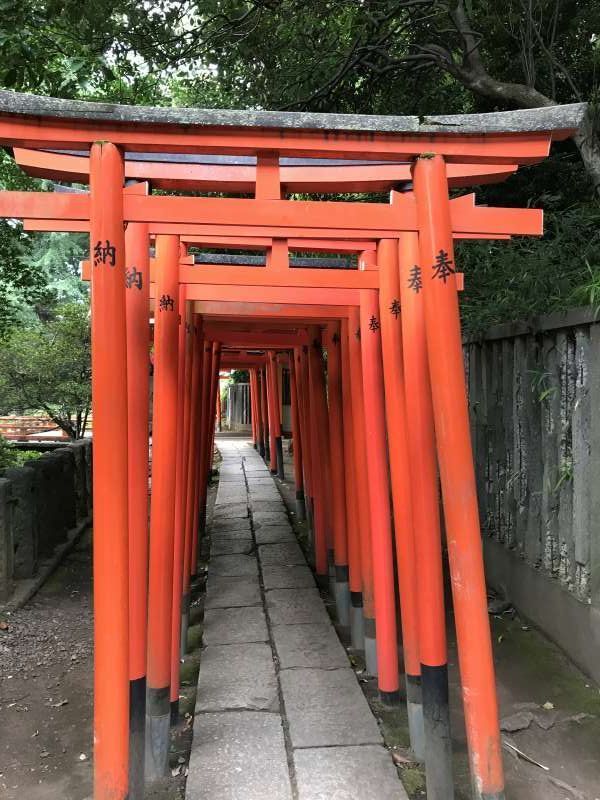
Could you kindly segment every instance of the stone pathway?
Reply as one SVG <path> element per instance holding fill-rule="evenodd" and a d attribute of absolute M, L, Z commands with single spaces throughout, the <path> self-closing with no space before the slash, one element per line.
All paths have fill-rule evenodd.
<path fill-rule="evenodd" d="M 293 534 L 282 499 L 262 459 L 246 439 L 222 438 L 217 443 L 223 459 L 211 533 L 211 554 L 205 607 L 204 640 L 186 796 L 188 800 L 406 800 L 406 795 L 376 723 L 327 614 L 301 550 Z"/>

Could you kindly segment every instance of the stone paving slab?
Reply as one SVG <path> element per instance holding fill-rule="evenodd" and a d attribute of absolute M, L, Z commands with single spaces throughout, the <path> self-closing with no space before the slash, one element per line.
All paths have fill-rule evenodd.
<path fill-rule="evenodd" d="M 214 608 L 229 608 L 247 606 L 262 605 L 259 582 L 258 578 L 222 577 L 215 577 L 211 575 L 209 570 L 209 575 L 207 583 L 207 592 L 205 602 L 205 609 Z"/>
<path fill-rule="evenodd" d="M 283 566 L 306 565 L 306 560 L 302 551 L 297 542 L 289 541 L 291 542 L 284 542 L 260 545 L 259 550 L 259 557 L 262 565 L 278 565 Z"/>
<path fill-rule="evenodd" d="M 331 624 L 313 624 L 278 626 L 273 628 L 273 637 L 281 669 L 296 668 L 315 668 L 324 669 L 347 668 L 349 664 L 348 657 Z"/>
<path fill-rule="evenodd" d="M 254 546 L 251 535 L 232 537 L 220 538 L 212 538 L 210 551 L 212 557 L 216 556 L 236 554 L 249 554 Z"/>
<path fill-rule="evenodd" d="M 293 588 L 291 589 L 274 589 L 266 593 L 267 606 L 272 625 L 280 625 L 311 623 L 327 623 L 329 618 L 317 589 Z"/>
<path fill-rule="evenodd" d="M 258 574 L 256 559 L 253 555 L 247 555 L 236 554 L 230 555 L 217 556 L 211 559 L 210 566 L 210 571 L 213 576 L 233 577 L 254 576 Z"/>
<path fill-rule="evenodd" d="M 354 672 L 348 668 L 329 670 L 317 669 L 284 669 L 280 674 L 281 687 L 289 725 L 290 735 L 293 747 L 327 747 L 337 745 L 382 744 L 382 739 L 376 721 L 358 684 Z"/>
<path fill-rule="evenodd" d="M 202 655 L 196 706 L 196 712 L 238 709 L 278 711 L 279 704 L 277 683 L 270 645 L 261 643 L 214 645 L 205 649 Z"/>
<path fill-rule="evenodd" d="M 218 609 L 209 609 L 205 611 L 203 633 L 203 641 L 206 646 L 259 642 L 266 642 L 269 638 L 264 611 L 260 606 Z"/>
<path fill-rule="evenodd" d="M 274 499 L 260 499 L 256 500 L 251 497 L 249 502 L 253 513 L 260 512 L 277 512 L 281 513 L 281 501 Z"/>
<path fill-rule="evenodd" d="M 315 582 L 311 571 L 306 565 L 302 566 L 299 565 L 293 566 L 264 565 L 262 569 L 263 582 L 265 590 L 305 588 L 315 588 Z"/>
<path fill-rule="evenodd" d="M 201 714 L 195 721 L 195 731 L 185 795 L 191 800 L 288 800 L 292 798 L 281 719 L 278 714 L 241 711 L 237 712 Z"/>
<path fill-rule="evenodd" d="M 288 515 L 284 512 L 269 512 L 265 511 L 263 512 L 257 512 L 253 513 L 253 521 L 255 527 L 261 527 L 265 525 L 279 525 L 289 523 Z"/>
<path fill-rule="evenodd" d="M 221 520 L 213 521 L 210 528 L 212 536 L 219 535 L 232 535 L 238 533 L 245 533 L 250 535 L 250 523 L 249 519 L 239 518 L 240 519 L 226 520 Z"/>
<path fill-rule="evenodd" d="M 243 502 L 234 502 L 222 497 L 219 503 L 219 498 L 217 498 L 214 515 L 214 520 L 219 521 L 224 519 L 231 520 L 238 518 L 248 518 L 248 507 L 246 498 Z"/>
<path fill-rule="evenodd" d="M 257 545 L 284 542 L 295 542 L 296 538 L 290 525 L 286 526 L 266 526 L 259 529 L 255 533 L 255 537 Z"/>
<path fill-rule="evenodd" d="M 361 747 L 343 747 L 309 748 L 294 751 L 294 758 L 299 800 L 370 800 L 409 800 L 401 784 L 389 753 L 382 746 L 368 745 Z"/>
<path fill-rule="evenodd" d="M 270 476 L 264 476 L 256 473 L 246 474 L 246 478 L 250 491 L 255 486 L 273 486 L 273 481 Z"/>

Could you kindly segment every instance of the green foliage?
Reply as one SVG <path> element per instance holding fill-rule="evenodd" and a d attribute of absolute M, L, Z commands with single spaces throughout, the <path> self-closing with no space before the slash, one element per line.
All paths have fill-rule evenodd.
<path fill-rule="evenodd" d="M 86 304 L 71 303 L 59 306 L 55 317 L 47 322 L 38 321 L 35 325 L 13 329 L 0 352 L 0 409 L 5 413 L 16 411 L 21 413 L 43 410 L 72 438 L 82 438 L 91 404 L 91 384 L 89 312 Z"/>
<path fill-rule="evenodd" d="M 232 370 L 230 377 L 230 383 L 249 383 L 249 374 L 247 370 Z"/>

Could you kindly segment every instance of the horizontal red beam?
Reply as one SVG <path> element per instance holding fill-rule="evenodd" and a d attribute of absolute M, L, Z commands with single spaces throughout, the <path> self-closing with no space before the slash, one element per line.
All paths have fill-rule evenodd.
<path fill-rule="evenodd" d="M 400 183 L 411 180 L 411 164 L 388 164 L 356 165 L 280 166 L 280 180 L 283 193 L 314 193 L 379 192 L 386 191 Z M 189 164 L 160 161 L 139 161 L 128 159 L 125 163 L 125 177 L 129 179 L 149 180 L 156 189 L 169 190 L 213 191 L 254 194 L 256 181 L 256 165 L 212 164 Z M 29 175 L 48 179 L 84 183 L 89 183 L 89 157 L 15 147 L 13 151 L 15 161 Z M 448 179 L 450 187 L 460 187 L 502 181 L 519 168 L 516 164 L 501 165 L 452 163 L 448 165 Z"/>
<path fill-rule="evenodd" d="M 154 222 L 178 224 L 207 224 L 224 227 L 226 233 L 233 220 L 246 226 L 242 234 L 269 235 L 264 231 L 274 227 L 286 230 L 300 228 L 316 231 L 319 238 L 328 238 L 334 231 L 345 231 L 348 238 L 354 238 L 354 231 L 360 231 L 374 239 L 392 237 L 399 232 L 417 230 L 416 207 L 412 194 L 398 195 L 394 204 L 242 199 L 157 196 L 137 196 L 124 194 L 124 219 L 133 222 Z M 474 195 L 466 195 L 449 201 L 453 233 L 483 234 L 540 235 L 543 227 L 543 211 L 536 209 L 475 207 Z M 0 217 L 8 218 L 89 220 L 89 195 L 27 192 L 0 192 Z"/>
<path fill-rule="evenodd" d="M 409 134 L 380 133 L 359 131 L 317 131 L 290 129 L 285 130 L 229 127 L 177 126 L 138 123 L 130 125 L 81 119 L 74 121 L 49 118 L 0 116 L 0 144 L 9 147 L 71 149 L 89 148 L 94 141 L 108 141 L 133 152 L 175 152 L 253 155 L 266 150 L 299 157 L 340 157 L 373 160 L 411 160 L 423 153 L 443 154 L 451 162 L 489 164 L 519 164 L 534 163 L 547 156 L 552 137 L 551 132 L 537 132 L 477 135 Z"/>

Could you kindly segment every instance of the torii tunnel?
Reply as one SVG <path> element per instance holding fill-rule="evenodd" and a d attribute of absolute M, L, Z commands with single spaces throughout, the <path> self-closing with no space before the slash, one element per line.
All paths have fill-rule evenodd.
<path fill-rule="evenodd" d="M 89 192 L 0 192 L 0 217 L 23 219 L 27 230 L 89 231 L 92 312 L 95 674 L 94 691 L 94 798 L 104 800 L 143 798 L 143 786 L 168 770 L 169 723 L 177 714 L 181 644 L 186 634 L 191 580 L 197 571 L 198 542 L 205 534 L 207 482 L 212 457 L 219 369 L 249 369 L 253 441 L 275 474 L 283 471 L 277 363 L 290 367 L 297 512 L 309 518 L 316 576 L 334 592 L 340 622 L 351 629 L 353 646 L 363 650 L 385 704 L 407 703 L 413 751 L 425 759 L 428 800 L 453 798 L 439 487 L 441 491 L 473 793 L 478 800 L 504 799 L 501 747 L 457 298 L 463 280 L 453 252 L 454 239 L 499 239 L 543 233 L 541 210 L 479 207 L 470 193 L 450 199 L 450 190 L 503 180 L 519 168 L 545 159 L 553 140 L 569 136 L 580 126 L 583 104 L 492 114 L 418 118 L 132 107 L 68 101 L 4 92 L 0 92 L 0 142 L 27 173 L 65 183 L 89 184 Z M 154 318 L 154 369 L 151 494 L 148 490 L 150 316 Z M 321 198 L 361 192 L 366 202 Z M 231 250 L 256 255 L 226 256 Z"/>

